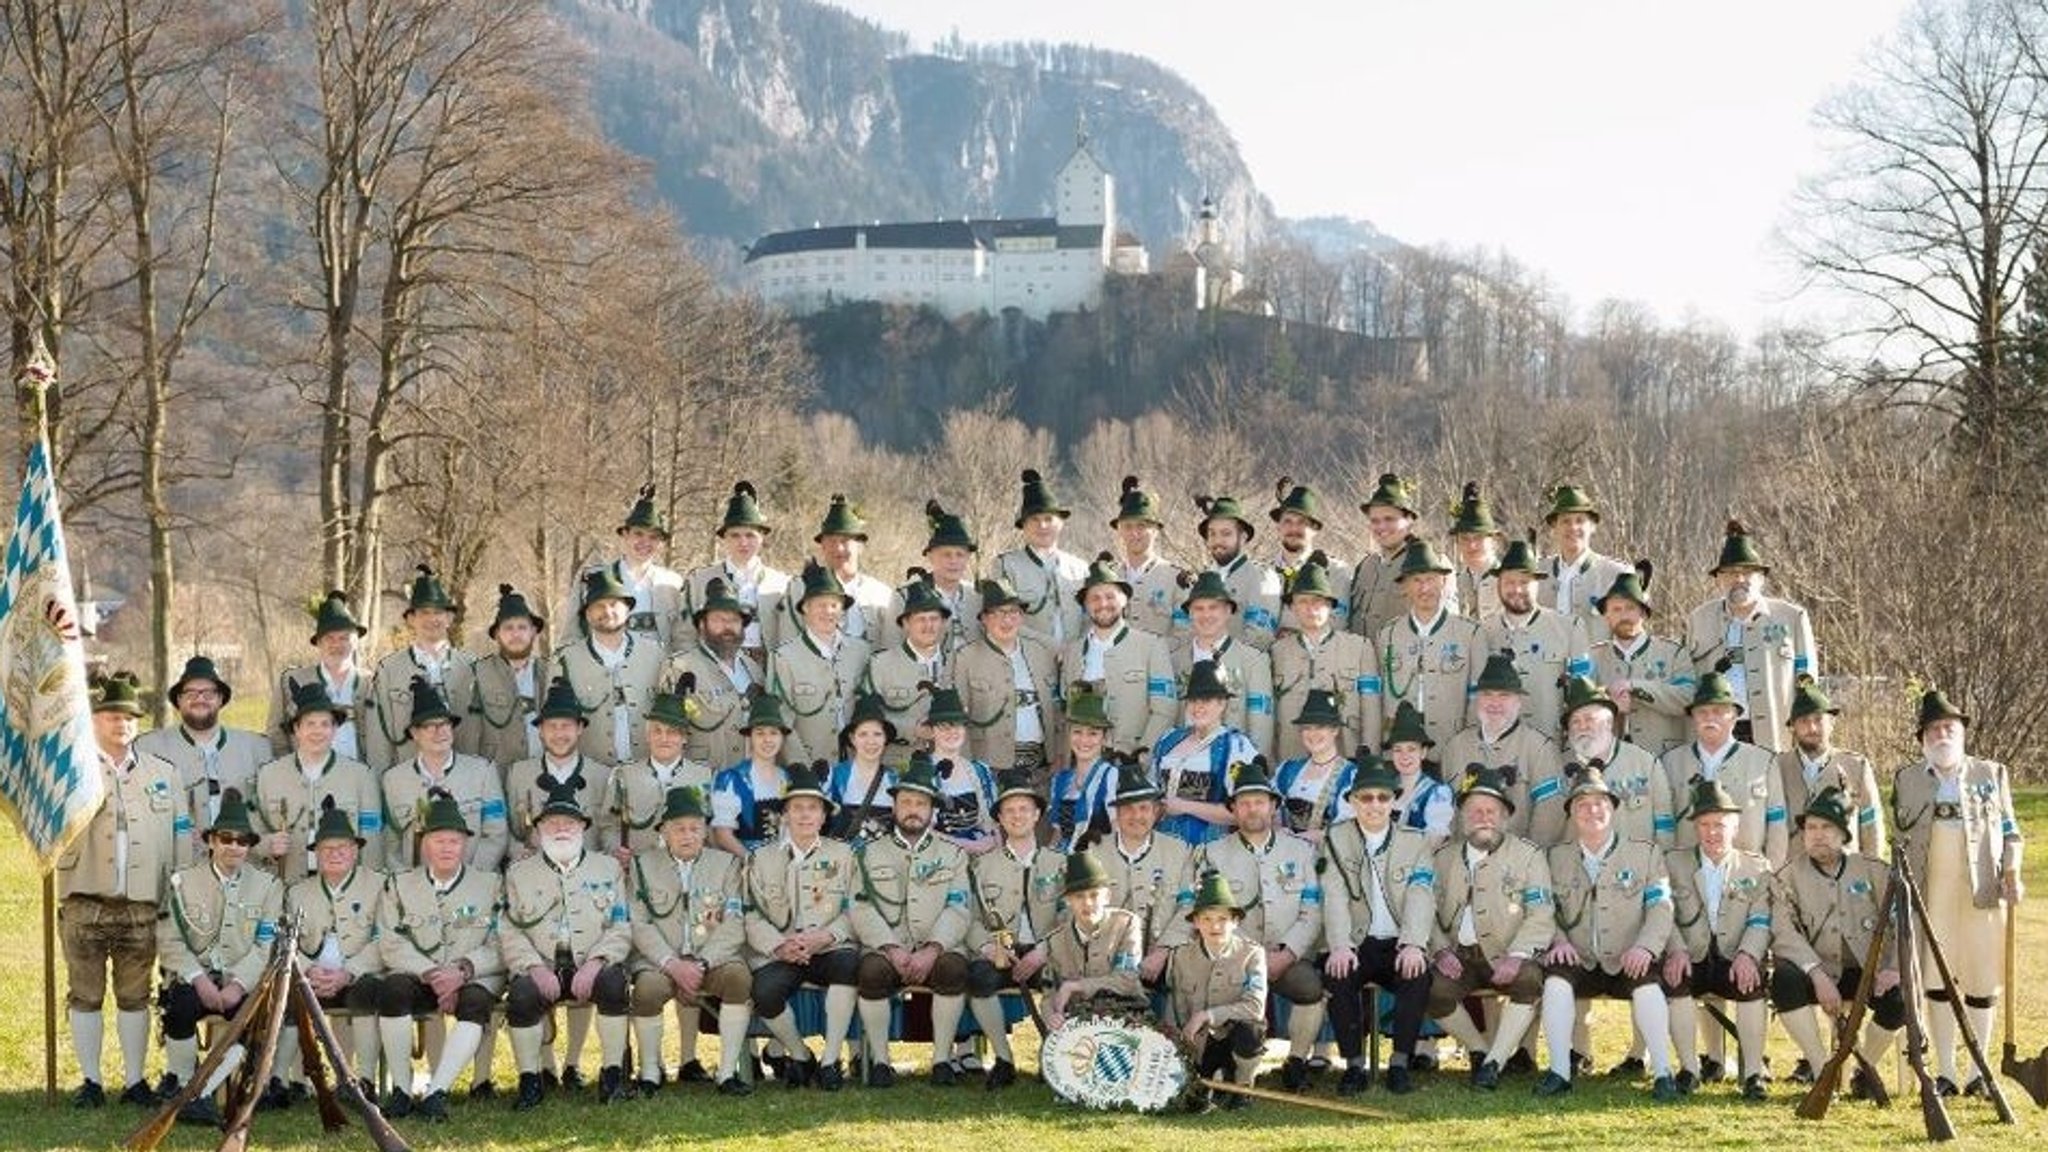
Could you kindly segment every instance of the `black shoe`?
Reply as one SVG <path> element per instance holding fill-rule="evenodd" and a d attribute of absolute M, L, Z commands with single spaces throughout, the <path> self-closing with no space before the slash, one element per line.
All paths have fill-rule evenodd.
<path fill-rule="evenodd" d="M 1533 1094 L 1540 1098 L 1550 1098 L 1564 1095 L 1572 1091 L 1572 1082 L 1554 1070 L 1550 1070 L 1545 1072 L 1534 1087 Z"/>
<path fill-rule="evenodd" d="M 1726 1077 L 1726 1070 L 1722 1062 L 1711 1058 L 1702 1058 L 1700 1065 L 1700 1079 L 1702 1083 L 1719 1083 Z"/>
<path fill-rule="evenodd" d="M 935 1087 L 944 1087 L 953 1086 L 959 1078 L 960 1070 L 957 1064 L 951 1061 L 940 1061 L 933 1064 L 930 1075 L 930 1084 Z"/>
<path fill-rule="evenodd" d="M 1570 1053 L 1569 1057 L 1573 1078 L 1590 1077 L 1595 1074 L 1593 1059 L 1590 1055 L 1573 1049 Z"/>
<path fill-rule="evenodd" d="M 963 1074 L 977 1076 L 986 1074 L 978 1055 L 971 1052 L 953 1061 Z"/>
<path fill-rule="evenodd" d="M 280 1111 L 289 1109 L 292 1102 L 292 1096 L 289 1088 L 277 1077 L 271 1077 L 266 1085 L 258 1100 L 256 1107 L 258 1111 Z"/>
<path fill-rule="evenodd" d="M 1281 1084 L 1284 1091 L 1299 1093 L 1307 1089 L 1311 1074 L 1307 1061 L 1303 1058 L 1290 1056 L 1284 1062 L 1281 1069 Z"/>
<path fill-rule="evenodd" d="M 528 1111 L 539 1107 L 543 1103 L 546 1093 L 544 1073 L 520 1073 L 517 1094 L 512 1106 L 514 1111 Z"/>
<path fill-rule="evenodd" d="M 415 1115 L 426 1121 L 437 1123 L 447 1122 L 450 1115 L 450 1102 L 448 1094 L 445 1090 L 435 1090 L 420 1099 L 415 1108 Z"/>
<path fill-rule="evenodd" d="M 1690 1095 L 1697 1091 L 1699 1084 L 1699 1079 L 1696 1073 L 1682 1069 L 1675 1075 L 1675 1085 L 1680 1095 Z"/>
<path fill-rule="evenodd" d="M 139 1080 L 127 1086 L 119 1098 L 121 1103 L 142 1107 L 153 1108 L 159 1105 L 160 1101 L 155 1092 L 145 1080 Z"/>
<path fill-rule="evenodd" d="M 1874 1084 L 1871 1073 L 1860 1067 L 1852 1074 L 1849 1094 L 1851 1099 L 1860 1100 L 1878 1100 L 1882 1089 L 1881 1083 Z M 1940 1095 L 1954 1095 L 1953 1083 L 1937 1077 L 1936 1090 Z"/>
<path fill-rule="evenodd" d="M 409 1094 L 401 1089 L 393 1089 L 385 1098 L 380 1107 L 380 1111 L 388 1119 L 400 1119 L 410 1116 L 413 1110 L 413 1101 Z"/>
<path fill-rule="evenodd" d="M 1409 1067 L 1416 1072 L 1435 1072 L 1439 1066 L 1438 1060 L 1435 1056 L 1425 1053 L 1418 1053 L 1411 1056 Z"/>
<path fill-rule="evenodd" d="M 1967 1098 L 1988 1098 L 1990 1093 L 1984 1080 L 1981 1076 L 1972 1078 L 1963 1088 L 1962 1095 Z"/>
<path fill-rule="evenodd" d="M 176 1122 L 184 1125 L 219 1128 L 223 1125 L 222 1116 L 215 1102 L 210 1096 L 202 1095 L 188 1102 L 177 1112 Z"/>
<path fill-rule="evenodd" d="M 658 1095 L 662 1086 L 662 1082 L 635 1078 L 632 1087 L 635 1098 L 648 1099 Z"/>
<path fill-rule="evenodd" d="M 1937 1095 L 1944 1097 L 1955 1097 L 1958 1093 L 1957 1085 L 1952 1080 L 1945 1076 L 1936 1075 L 1934 1083 Z"/>
<path fill-rule="evenodd" d="M 1347 1067 L 1340 1077 L 1336 1090 L 1338 1096 L 1347 1097 L 1356 1095 L 1367 1090 L 1370 1085 L 1370 1072 L 1365 1067 Z M 1388 1076 L 1391 1083 L 1391 1068 Z"/>
<path fill-rule="evenodd" d="M 811 1076 L 811 1082 L 825 1092 L 838 1092 L 844 1087 L 845 1079 L 844 1070 L 838 1061 L 828 1062 L 820 1062 Z"/>
<path fill-rule="evenodd" d="M 1485 1059 L 1471 1070 L 1471 1086 L 1476 1089 L 1487 1091 L 1496 1090 L 1499 1086 L 1502 1071 L 1500 1065 L 1489 1059 Z"/>
<path fill-rule="evenodd" d="M 678 1083 L 686 1084 L 697 1083 L 710 1083 L 712 1078 L 700 1061 L 693 1059 L 683 1064 L 678 1070 L 676 1078 Z"/>
<path fill-rule="evenodd" d="M 893 1065 L 885 1061 L 876 1061 L 869 1067 L 866 1077 L 866 1086 L 870 1088 L 886 1089 L 895 1087 L 897 1077 Z"/>
<path fill-rule="evenodd" d="M 538 1073 L 543 1091 L 552 1092 L 558 1089 L 562 1083 L 561 1078 L 556 1071 L 549 1069 Z"/>
<path fill-rule="evenodd" d="M 573 1091 L 585 1088 L 586 1081 L 578 1066 L 570 1066 L 562 1070 L 559 1077 L 560 1087 L 566 1090 Z"/>
<path fill-rule="evenodd" d="M 996 1091 L 1008 1087 L 1015 1083 L 1017 1076 L 1015 1065 L 1011 1060 L 997 1059 L 988 1070 L 985 1083 L 986 1091 Z"/>
<path fill-rule="evenodd" d="M 1410 1066 L 1394 1065 L 1387 1068 L 1384 1074 L 1385 1087 L 1391 1094 L 1404 1095 L 1413 1092 L 1415 1087 Z"/>
<path fill-rule="evenodd" d="M 1307 1063 L 1311 1072 L 1317 1075 L 1327 1072 L 1331 1067 L 1331 1061 L 1325 1056 L 1317 1054 L 1308 1058 Z"/>
<path fill-rule="evenodd" d="M 1510 1074 L 1533 1073 L 1536 1069 L 1534 1059 L 1527 1050 L 1523 1049 L 1515 1052 L 1501 1069 L 1503 1073 Z"/>
<path fill-rule="evenodd" d="M 736 1075 L 732 1075 L 718 1082 L 716 1090 L 720 1095 L 740 1097 L 751 1096 L 754 1091 L 754 1087 Z"/>
<path fill-rule="evenodd" d="M 494 1083 L 489 1080 L 483 1080 L 472 1084 L 468 1091 L 468 1098 L 473 1101 L 487 1101 L 496 1099 L 497 1093 Z"/>
<path fill-rule="evenodd" d="M 756 1081 L 762 1078 L 764 1071 L 778 1080 L 786 1080 L 793 1074 L 790 1070 L 792 1066 L 801 1063 L 789 1055 L 771 1055 L 764 1057 L 749 1055 Z"/>
<path fill-rule="evenodd" d="M 1608 1077 L 1632 1079 L 1639 1077 L 1645 1073 L 1647 1069 L 1644 1059 L 1629 1055 L 1609 1069 L 1607 1073 Z"/>
<path fill-rule="evenodd" d="M 1184 1106 L 1187 1112 L 1194 1114 L 1205 1114 L 1217 1108 L 1213 1090 L 1205 1086 L 1197 1084 L 1189 1087 L 1185 1095 Z"/>
<path fill-rule="evenodd" d="M 313 1098 L 311 1088 L 307 1083 L 295 1081 L 289 1084 L 287 1090 L 288 1101 L 292 1104 L 303 1103 Z"/>
<path fill-rule="evenodd" d="M 1651 1093 L 1653 1100 L 1661 1102 L 1676 1101 L 1682 1097 L 1673 1076 L 1666 1074 L 1655 1078 Z"/>
<path fill-rule="evenodd" d="M 617 1065 L 609 1065 L 600 1070 L 596 1092 L 597 1101 L 601 1104 L 609 1104 L 628 1101 L 634 1098 L 632 1086 L 625 1074 L 623 1068 Z"/>
<path fill-rule="evenodd" d="M 1796 1063 L 1790 1077 L 1792 1083 L 1802 1085 L 1812 1085 L 1816 1079 L 1816 1073 L 1810 1062 L 1802 1057 Z"/>
<path fill-rule="evenodd" d="M 1744 1100 L 1759 1101 L 1767 1099 L 1768 1093 L 1761 1074 L 1753 1074 L 1743 1079 L 1741 1090 L 1741 1095 Z"/>
<path fill-rule="evenodd" d="M 99 1082 L 91 1080 L 84 1080 L 74 1094 L 71 1105 L 78 1109 L 95 1109 L 104 1107 L 106 1100 L 105 1092 Z"/>
<path fill-rule="evenodd" d="M 1252 1098 L 1238 1093 L 1226 1093 L 1221 1103 L 1221 1108 L 1227 1111 L 1238 1111 L 1248 1109 L 1252 1104 Z"/>
<path fill-rule="evenodd" d="M 166 1072 L 160 1078 L 155 1089 L 155 1094 L 159 1102 L 168 1102 L 178 1094 L 182 1086 L 180 1078 L 172 1073 Z M 374 1099 L 373 1095 L 369 1098 Z"/>

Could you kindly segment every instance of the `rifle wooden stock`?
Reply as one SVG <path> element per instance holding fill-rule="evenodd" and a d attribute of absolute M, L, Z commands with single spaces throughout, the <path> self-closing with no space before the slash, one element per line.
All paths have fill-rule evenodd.
<path fill-rule="evenodd" d="M 361 1118 L 379 1152 L 411 1152 L 410 1147 L 383 1116 L 376 1104 L 364 1095 L 359 1079 L 343 1053 L 327 1016 L 319 1007 L 310 984 L 295 963 L 290 969 L 293 985 L 306 1002 L 320 1048 L 337 1074 L 341 1102 Z"/>
<path fill-rule="evenodd" d="M 292 994 L 292 985 L 286 972 L 278 971 L 268 975 L 262 989 L 265 998 L 263 1029 L 246 1047 L 252 1050 L 255 1060 L 240 1074 L 241 1090 L 231 1093 L 232 1107 L 218 1152 L 245 1152 L 254 1111 L 268 1085 L 275 1058 L 277 1041 Z M 292 966 L 290 958 L 297 950 L 296 921 L 279 939 L 288 967 Z"/>
<path fill-rule="evenodd" d="M 1815 1081 L 1796 1110 L 1798 1117 L 1810 1120 L 1823 1119 L 1840 1087 L 1844 1066 L 1853 1058 L 1886 940 L 1893 929 L 1891 917 L 1880 917 L 1866 952 L 1857 987 L 1837 1035 L 1835 1049 L 1824 1066 L 1817 1070 Z M 1898 892 L 1899 873 L 1894 869 L 1888 877 L 1882 907 L 1891 908 Z"/>
<path fill-rule="evenodd" d="M 1905 880 L 1906 896 L 1919 931 L 1926 933 L 1927 949 L 1934 962 L 1943 985 L 1949 992 L 1948 1005 L 1958 1023 L 1959 1030 L 2001 1122 L 2015 1125 L 2016 1120 L 1993 1068 L 1964 1006 L 1961 989 L 1954 979 L 1939 940 L 1934 936 L 1922 898 L 1908 863 L 1902 861 L 1900 867 Z M 2009 1005 L 2015 989 L 2008 983 L 2005 992 Z M 2007 909 L 2008 923 L 2013 910 Z"/>
<path fill-rule="evenodd" d="M 1954 1139 L 1954 1130 L 1933 1075 L 1928 1070 L 1926 1060 L 1927 1043 L 1917 1001 L 1920 984 L 1909 882 L 1905 881 L 1906 867 L 1902 852 L 1895 856 L 1893 871 L 1894 882 L 1887 886 L 1897 889 L 1889 914 L 1895 921 L 1902 995 L 1905 1003 L 1906 1052 L 1908 1064 L 1918 1084 L 1924 1128 L 1930 1140 L 1944 1142 Z"/>
<path fill-rule="evenodd" d="M 245 1033 L 258 1007 L 259 998 L 252 990 L 216 1037 L 191 1077 L 170 1100 L 163 1102 L 156 1115 L 133 1131 L 123 1145 L 132 1152 L 152 1152 L 169 1132 L 181 1108 L 199 1095 L 201 1089 L 211 1078 L 225 1054 Z M 273 973 L 285 959 L 274 953 L 264 976 L 258 983 L 259 989 L 273 977 Z"/>
<path fill-rule="evenodd" d="M 323 1130 L 329 1133 L 347 1127 L 347 1119 L 338 1101 L 319 1048 L 308 1000 L 297 992 L 296 984 L 291 1002 L 300 1048 L 302 1070 L 314 1088 Z"/>

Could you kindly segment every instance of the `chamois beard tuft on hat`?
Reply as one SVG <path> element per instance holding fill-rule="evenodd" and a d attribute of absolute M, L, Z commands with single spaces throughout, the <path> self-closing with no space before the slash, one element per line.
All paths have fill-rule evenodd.
<path fill-rule="evenodd" d="M 694 672 L 684 671 L 679 677 L 677 683 L 677 695 L 686 696 L 695 691 L 697 681 Z"/>
<path fill-rule="evenodd" d="M 1740 520 L 1731 516 L 1726 522 L 1725 529 L 1725 536 L 1745 536 L 1750 535 Z"/>
<path fill-rule="evenodd" d="M 933 681 L 926 679 L 922 679 L 917 682 L 916 688 L 919 692 L 925 694 L 929 694 L 938 690 L 938 685 Z"/>
<path fill-rule="evenodd" d="M 949 780 L 955 769 L 955 762 L 951 757 L 937 761 L 934 766 L 934 775 L 941 780 Z"/>
<path fill-rule="evenodd" d="M 1576 783 L 1584 774 L 1588 765 L 1575 760 L 1565 763 L 1562 769 L 1562 774 L 1566 780 Z"/>
<path fill-rule="evenodd" d="M 1120 495 L 1127 495 L 1140 489 L 1140 479 L 1134 475 L 1126 475 L 1121 479 Z"/>
<path fill-rule="evenodd" d="M 1371 750 L 1369 745 L 1362 743 L 1356 747 L 1353 756 L 1353 760 L 1354 764 L 1364 764 L 1368 757 L 1372 755 Z"/>
<path fill-rule="evenodd" d="M 1635 561 L 1634 568 L 1638 575 L 1640 584 L 1646 592 L 1650 585 L 1655 568 L 1652 561 L 1647 558 L 1642 558 Z"/>
<path fill-rule="evenodd" d="M 921 566 L 912 566 L 906 569 L 906 583 L 931 583 L 933 579 L 932 573 L 927 569 Z"/>
<path fill-rule="evenodd" d="M 829 496 L 829 503 L 837 505 L 844 505 L 848 504 L 848 498 L 844 493 L 834 493 Z"/>
<path fill-rule="evenodd" d="M 1717 673 L 1726 673 L 1734 664 L 1734 652 L 1725 650 L 1713 666 L 1713 671 Z"/>
<path fill-rule="evenodd" d="M 1111 552 L 1105 550 L 1098 553 L 1095 559 L 1097 563 L 1107 564 L 1111 564 L 1115 562 L 1115 558 Z"/>
<path fill-rule="evenodd" d="M 1800 672 L 1795 675 L 1795 686 L 1806 687 L 1814 686 L 1817 682 L 1815 677 L 1809 672 Z"/>
<path fill-rule="evenodd" d="M 1327 570 L 1329 563 L 1326 553 L 1320 549 L 1315 549 L 1306 559 L 1303 566 L 1313 565 Z"/>
<path fill-rule="evenodd" d="M 654 498 L 656 489 L 653 482 L 649 481 L 641 485 L 638 491 L 638 498 L 644 500 L 650 501 Z"/>
<path fill-rule="evenodd" d="M 706 582 L 705 595 L 706 600 L 723 598 L 730 595 L 730 589 L 722 577 L 714 577 Z"/>
<path fill-rule="evenodd" d="M 744 696 L 749 706 L 756 702 L 766 691 L 763 685 L 756 683 L 749 685 L 745 692 Z"/>
<path fill-rule="evenodd" d="M 424 675 L 415 674 L 411 680 L 411 691 L 416 695 L 433 689 L 431 683 Z"/>
<path fill-rule="evenodd" d="M 1476 504 L 1480 498 L 1480 484 L 1476 481 L 1465 481 L 1461 491 L 1461 500 L 1464 505 Z"/>
<path fill-rule="evenodd" d="M 945 508 L 935 499 L 927 499 L 924 510 L 930 526 L 935 529 L 938 527 L 938 522 L 946 516 Z"/>
<path fill-rule="evenodd" d="M 515 590 L 514 586 L 508 583 L 500 583 L 498 586 L 498 592 L 501 598 L 510 596 L 514 594 Z"/>
<path fill-rule="evenodd" d="M 1209 514 L 1214 503 L 1214 498 L 1207 495 L 1195 495 L 1193 500 L 1198 509 L 1205 515 Z"/>
<path fill-rule="evenodd" d="M 1275 493 L 1276 499 L 1284 501 L 1290 493 L 1293 486 L 1293 478 L 1288 475 L 1283 475 L 1275 482 Z"/>
<path fill-rule="evenodd" d="M 758 495 L 754 486 L 748 480 L 738 480 L 733 486 L 732 492 L 735 497 L 742 496 L 754 498 Z"/>
<path fill-rule="evenodd" d="M 436 786 L 429 789 L 427 796 L 430 802 L 436 800 L 455 800 L 453 794 L 445 787 Z"/>
<path fill-rule="evenodd" d="M 1378 479 L 1378 485 L 1386 487 L 1398 487 L 1401 483 L 1401 479 L 1397 473 L 1391 472 L 1385 472 L 1380 475 Z"/>
<path fill-rule="evenodd" d="M 239 788 L 229 787 L 224 789 L 221 795 L 221 801 L 224 807 L 231 801 L 242 802 L 245 796 Z M 325 807 L 332 805 L 332 795 L 325 798 L 326 802 Z"/>
<path fill-rule="evenodd" d="M 1537 546 L 1540 542 L 1539 531 L 1537 527 L 1531 526 L 1525 530 L 1525 541 L 1532 546 Z"/>
<path fill-rule="evenodd" d="M 348 595 L 344 590 L 334 589 L 329 591 L 325 594 L 324 601 L 338 601 L 344 604 L 348 604 L 351 601 Z"/>
<path fill-rule="evenodd" d="M 809 766 L 811 772 L 821 778 L 829 771 L 830 766 L 826 760 L 820 758 L 813 760 Z"/>
<path fill-rule="evenodd" d="M 1184 569 L 1176 571 L 1176 582 L 1181 589 L 1185 590 L 1192 587 L 1195 580 L 1194 574 Z"/>
<path fill-rule="evenodd" d="M 1021 474 L 1021 483 L 1028 485 L 1033 485 L 1042 483 L 1042 479 L 1040 473 L 1034 469 L 1024 469 Z"/>

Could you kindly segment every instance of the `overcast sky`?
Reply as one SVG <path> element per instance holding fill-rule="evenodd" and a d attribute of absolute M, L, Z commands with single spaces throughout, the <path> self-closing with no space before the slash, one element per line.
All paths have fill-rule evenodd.
<path fill-rule="evenodd" d="M 1801 177 L 1823 163 L 1812 111 L 1827 94 L 1855 78 L 1868 50 L 1897 26 L 1909 0 L 1413 0 L 1282 0 L 1265 4 L 1188 0 L 831 0 L 925 44 L 954 30 L 970 41 L 1039 40 L 1083 42 L 1149 56 L 1187 77 L 1207 96 L 1236 137 L 1257 183 L 1284 216 L 1338 214 L 1364 218 L 1410 244 L 1501 247 L 1560 286 L 1580 313 L 1603 297 L 1641 300 L 1670 323 L 1698 313 L 1744 331 L 1803 310 L 1771 238 Z"/>

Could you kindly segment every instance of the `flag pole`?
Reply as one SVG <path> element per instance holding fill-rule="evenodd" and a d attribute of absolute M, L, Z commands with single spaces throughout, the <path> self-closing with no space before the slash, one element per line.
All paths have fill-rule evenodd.
<path fill-rule="evenodd" d="M 57 911 L 53 868 L 44 868 L 41 881 L 43 1006 L 45 1051 L 44 1060 L 46 1102 L 54 1106 L 59 1100 L 57 1073 L 56 967 L 55 963 Z M 46 392 L 54 377 L 54 363 L 40 332 L 34 336 L 31 354 L 22 374 L 28 390 L 29 444 L 47 444 L 48 432 Z"/>

